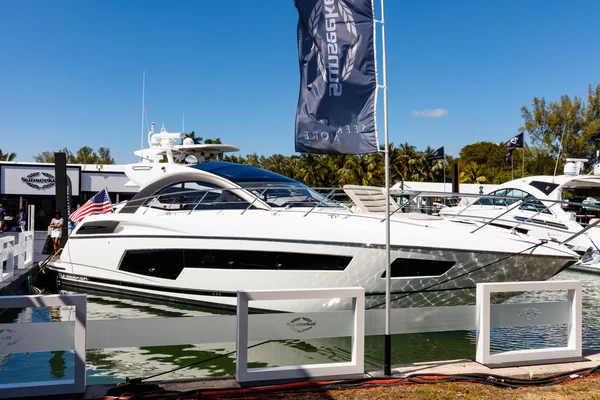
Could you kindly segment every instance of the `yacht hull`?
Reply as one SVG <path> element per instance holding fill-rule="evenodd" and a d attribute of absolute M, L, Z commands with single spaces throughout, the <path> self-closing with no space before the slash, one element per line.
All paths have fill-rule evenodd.
<path fill-rule="evenodd" d="M 147 235 L 71 237 L 61 262 L 52 263 L 52 268 L 59 272 L 61 281 L 64 285 L 103 290 L 227 308 L 235 308 L 237 290 L 266 290 L 344 287 L 363 287 L 366 292 L 366 308 L 383 308 L 385 303 L 385 250 L 383 245 L 360 243 L 345 243 L 242 237 L 235 239 L 230 238 L 181 235 L 157 236 Z M 436 275 L 424 275 L 419 270 L 408 271 L 414 276 L 394 276 L 402 273 L 392 271 L 392 307 L 415 307 L 474 304 L 476 282 L 492 282 L 542 280 L 548 279 L 575 261 L 571 253 L 539 255 L 544 245 L 532 245 L 514 253 L 449 249 L 393 245 L 392 260 L 399 259 L 416 266 L 420 262 L 440 261 L 449 267 L 444 272 L 437 270 Z M 225 269 L 205 267 L 183 268 L 176 277 L 163 278 L 155 276 L 157 265 L 137 266 L 135 272 L 123 270 L 124 258 L 128 251 L 153 252 L 158 250 L 167 252 L 188 249 L 195 251 L 249 251 L 261 253 L 279 252 L 301 256 L 302 254 L 345 257 L 352 260 L 341 270 L 312 270 L 277 269 L 265 270 L 254 267 Z M 251 308 L 284 311 L 309 311 L 346 309 L 350 304 L 347 299 L 325 299 L 299 303 L 295 301 L 279 302 L 251 302 Z M 90 258 L 92 253 L 98 256 Z"/>

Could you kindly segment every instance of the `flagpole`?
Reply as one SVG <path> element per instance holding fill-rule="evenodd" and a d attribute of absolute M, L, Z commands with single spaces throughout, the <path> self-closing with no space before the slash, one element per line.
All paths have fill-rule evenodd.
<path fill-rule="evenodd" d="M 143 143 L 144 139 L 144 126 L 145 104 L 145 70 L 143 70 L 143 75 L 142 96 L 142 100 L 141 121 L 141 139 L 140 152 L 141 150 L 140 157 L 140 162 L 142 162 L 143 156 L 143 151 L 144 147 Z"/>
<path fill-rule="evenodd" d="M 511 153 L 511 180 L 514 180 L 514 159 Z"/>
<path fill-rule="evenodd" d="M 443 160 L 443 183 L 444 193 L 443 206 L 446 206 L 446 200 L 445 196 L 446 188 L 446 184 L 445 167 L 445 157 L 441 160 Z"/>
<path fill-rule="evenodd" d="M 524 178 L 524 160 L 525 148 L 523 143 L 522 154 L 522 178 Z"/>
<path fill-rule="evenodd" d="M 385 205 L 386 219 L 385 228 L 386 250 L 386 269 L 385 292 L 386 294 L 384 350 L 384 372 L 386 376 L 391 376 L 391 278 L 391 262 L 390 239 L 390 206 L 389 202 L 390 196 L 389 148 L 388 125 L 388 97 L 387 82 L 386 59 L 386 42 L 385 23 L 384 0 L 381 0 L 381 20 L 380 22 L 382 31 L 381 35 L 382 39 L 382 62 L 383 84 L 384 127 L 385 149 L 385 188 L 386 198 Z"/>

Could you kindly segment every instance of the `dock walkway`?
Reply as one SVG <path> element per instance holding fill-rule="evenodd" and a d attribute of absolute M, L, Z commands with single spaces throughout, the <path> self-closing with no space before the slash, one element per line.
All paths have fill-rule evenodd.
<path fill-rule="evenodd" d="M 526 380 L 532 380 L 570 373 L 583 369 L 590 369 L 600 365 L 600 353 L 595 352 L 584 355 L 584 360 L 579 362 L 549 364 L 500 368 L 489 368 L 469 359 L 425 362 L 409 364 L 395 365 L 392 370 L 393 378 L 400 378 L 415 374 L 442 375 L 486 374 Z M 157 384 L 165 390 L 180 391 L 221 389 L 237 389 L 241 387 L 234 377 L 209 377 L 204 378 L 176 381 L 162 381 L 146 382 Z M 106 395 L 108 389 L 116 385 L 92 385 L 87 387 L 84 398 L 99 398 Z M 369 367 L 365 372 L 365 378 L 384 378 L 382 368 Z"/>
<path fill-rule="evenodd" d="M 33 264 L 25 268 L 15 268 L 13 276 L 2 282 L 0 282 L 0 296 L 27 294 L 23 292 L 27 278 L 30 277 L 35 281 L 39 263 L 46 259 L 47 256 L 42 254 L 42 250 L 48 233 L 45 231 L 36 231 L 34 234 L 34 249 Z M 13 230 L 5 233 L 1 233 L 0 237 L 13 236 L 17 242 L 19 232 Z"/>

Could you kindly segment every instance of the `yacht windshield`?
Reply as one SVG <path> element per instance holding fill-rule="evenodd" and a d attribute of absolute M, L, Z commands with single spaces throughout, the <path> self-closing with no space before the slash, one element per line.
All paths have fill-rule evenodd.
<path fill-rule="evenodd" d="M 205 171 L 222 177 L 250 191 L 270 206 L 275 208 L 282 207 L 341 207 L 335 202 L 327 198 L 323 195 L 295 180 L 273 172 L 250 166 L 226 162 L 209 162 L 190 166 L 193 168 Z"/>

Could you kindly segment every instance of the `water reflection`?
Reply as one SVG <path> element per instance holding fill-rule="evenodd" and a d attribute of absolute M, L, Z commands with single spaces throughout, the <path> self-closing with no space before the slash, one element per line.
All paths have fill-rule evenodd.
<path fill-rule="evenodd" d="M 65 360 L 63 356 L 65 352 L 63 351 L 53 351 L 50 353 L 54 355 L 49 359 L 50 371 L 52 378 L 58 380 L 64 379 L 66 374 L 66 364 Z"/>
<path fill-rule="evenodd" d="M 207 363 L 203 363 L 162 376 L 161 379 L 179 379 L 203 376 L 216 376 L 231 375 L 235 374 L 235 354 L 225 355 L 235 350 L 235 343 L 222 343 L 93 350 L 87 352 L 88 384 L 119 382 L 126 377 L 143 377 L 166 371 L 202 360 L 223 356 Z M 259 367 L 347 361 L 351 358 L 351 338 L 326 338 L 324 339 L 273 341 L 249 350 L 249 367 Z M 394 335 L 392 339 L 393 348 L 392 363 L 401 363 L 470 358 L 475 356 L 475 331 L 455 331 L 417 334 Z M 88 299 L 88 319 L 128 319 L 139 318 L 205 316 L 227 312 L 201 308 L 196 306 L 166 303 L 130 297 L 90 293 Z M 41 380 L 69 379 L 73 377 L 73 353 L 68 351 L 22 354 L 0 354 L 0 382 L 23 382 Z M 530 327 L 515 329 L 493 329 L 491 339 L 493 351 L 538 347 L 552 345 L 561 346 L 566 342 L 566 324 L 550 327 Z M 562 280 L 581 280 L 583 284 L 583 343 L 585 349 L 600 349 L 600 276 L 571 271 L 565 271 L 553 279 Z M 74 319 L 74 310 L 69 307 L 52 307 L 44 309 L 29 309 L 6 311 L 0 315 L 0 322 L 32 322 L 70 320 Z M 365 363 L 370 366 L 383 365 L 383 336 L 369 336 L 365 342 Z M 534 294 L 524 293 L 509 300 L 513 302 L 533 301 Z M 541 294 L 542 300 L 561 300 L 554 291 Z M 542 301 L 538 293 L 535 301 Z"/>

